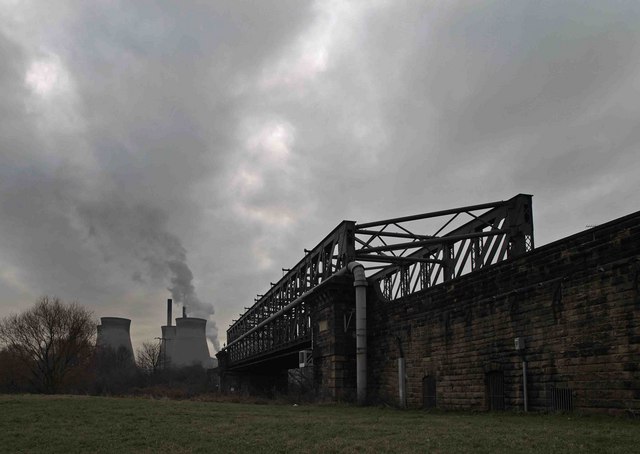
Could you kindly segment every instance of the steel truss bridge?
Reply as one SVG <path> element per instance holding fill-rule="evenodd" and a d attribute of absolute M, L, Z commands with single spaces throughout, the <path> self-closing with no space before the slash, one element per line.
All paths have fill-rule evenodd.
<path fill-rule="evenodd" d="M 364 265 L 369 283 L 380 286 L 381 292 L 391 305 L 397 299 L 529 251 L 534 248 L 532 209 L 532 196 L 520 194 L 507 200 L 358 224 L 353 221 L 343 221 L 311 250 L 306 250 L 303 258 L 291 269 L 283 269 L 284 276 L 263 295 L 258 295 L 254 304 L 233 323 L 227 331 L 227 347 L 228 363 L 231 368 L 240 367 L 287 354 L 311 346 L 311 309 L 306 302 L 314 289 L 345 268 L 349 262 L 358 261 Z"/>

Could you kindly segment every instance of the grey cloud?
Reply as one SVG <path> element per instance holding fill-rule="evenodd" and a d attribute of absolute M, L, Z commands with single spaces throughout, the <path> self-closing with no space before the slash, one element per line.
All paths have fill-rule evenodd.
<path fill-rule="evenodd" d="M 177 302 L 188 306 L 190 315 L 211 318 L 214 306 L 201 300 L 195 292 L 193 273 L 187 262 L 187 250 L 173 230 L 187 238 L 188 246 L 197 249 L 199 240 L 193 237 L 202 195 L 193 190 L 203 180 L 216 179 L 217 170 L 234 147 L 234 112 L 242 101 L 242 80 L 304 24 L 307 7 L 299 2 L 282 3 L 262 13 L 249 4 L 201 4 L 159 7 L 153 3 L 96 4 L 88 8 L 64 8 L 66 12 L 49 16 L 41 9 L 25 13 L 41 22 L 34 42 L 14 42 L 2 35 L 3 66 L 0 76 L 2 87 L 2 175 L 2 211 L 3 257 L 27 275 L 34 294 L 51 293 L 91 305 L 101 315 L 124 315 L 137 312 L 120 303 L 129 294 L 164 284 Z M 55 53 L 71 76 L 77 114 L 82 118 L 82 129 L 68 134 L 56 130 L 39 135 L 34 117 L 24 110 L 25 101 L 33 96 L 25 85 L 25 74 L 31 59 Z M 71 168 L 66 157 L 71 152 L 90 162 L 88 169 Z M 215 323 L 211 320 L 208 333 L 215 349 L 219 348 Z M 213 204 L 218 194 L 204 194 Z"/>
<path fill-rule="evenodd" d="M 148 332 L 163 321 L 160 295 L 166 290 L 205 317 L 214 317 L 222 329 L 274 281 L 342 219 L 363 221 L 506 198 L 518 192 L 534 193 L 538 244 L 633 210 L 639 199 L 633 186 L 639 167 L 637 157 L 639 108 L 637 92 L 640 7 L 636 2 L 348 2 L 335 4 L 292 2 L 228 2 L 159 4 L 155 2 L 112 2 L 87 5 L 69 4 L 48 13 L 43 6 L 27 14 L 27 33 L 0 36 L 0 160 L 0 247 L 3 266 L 20 271 L 36 294 L 49 293 L 88 302 L 101 315 L 132 315 Z M 74 98 L 64 107 L 79 118 L 76 129 L 45 128 L 23 79 L 32 61 L 54 53 L 69 73 Z M 286 157 L 269 156 L 269 145 L 249 146 L 261 128 L 286 124 L 291 134 Z"/>

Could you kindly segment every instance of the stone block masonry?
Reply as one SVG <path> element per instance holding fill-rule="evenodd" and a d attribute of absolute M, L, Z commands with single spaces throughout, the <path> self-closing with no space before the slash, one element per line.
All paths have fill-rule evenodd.
<path fill-rule="evenodd" d="M 509 260 L 395 301 L 386 301 L 376 285 L 370 286 L 368 297 L 368 393 L 370 401 L 398 404 L 398 359 L 402 351 L 405 357 L 407 401 L 409 407 L 434 407 L 446 409 L 523 409 L 522 362 L 526 361 L 529 410 L 567 410 L 600 411 L 616 413 L 640 410 L 640 216 L 639 212 L 541 247 L 516 259 Z M 336 395 L 352 391 L 349 351 L 341 364 L 337 352 L 326 357 L 336 363 L 325 369 L 324 387 Z M 325 303 L 318 316 L 327 311 L 329 324 L 341 323 L 348 305 L 334 310 Z M 517 352 L 513 344 L 516 337 L 524 341 L 524 349 Z M 341 379 L 348 388 L 340 392 Z"/>
<path fill-rule="evenodd" d="M 335 277 L 334 279 L 314 295 L 312 305 L 313 309 L 311 322 L 313 331 L 313 340 L 312 344 L 314 367 L 314 382 L 317 393 L 317 397 L 321 400 L 344 401 L 351 401 L 355 399 L 356 387 L 355 310 L 355 300 L 353 282 L 351 277 Z"/>

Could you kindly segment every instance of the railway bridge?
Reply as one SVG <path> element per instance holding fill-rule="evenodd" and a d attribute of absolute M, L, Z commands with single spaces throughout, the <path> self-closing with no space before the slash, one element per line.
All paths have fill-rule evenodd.
<path fill-rule="evenodd" d="M 283 276 L 255 299 L 228 329 L 226 345 L 218 354 L 223 388 L 255 389 L 286 386 L 287 370 L 312 365 L 315 387 L 319 394 L 335 398 L 350 398 L 355 395 L 356 355 L 356 335 L 363 336 L 366 345 L 366 332 L 356 333 L 357 318 L 365 316 L 363 323 L 366 331 L 366 313 L 357 315 L 353 272 L 356 261 L 366 277 L 367 293 L 390 303 L 532 250 L 534 245 L 531 195 L 520 194 L 508 200 L 486 203 L 371 222 L 343 221 L 313 248 L 305 251 L 302 259 L 291 268 L 283 269 Z M 366 357 L 366 352 L 359 343 L 357 351 Z"/>

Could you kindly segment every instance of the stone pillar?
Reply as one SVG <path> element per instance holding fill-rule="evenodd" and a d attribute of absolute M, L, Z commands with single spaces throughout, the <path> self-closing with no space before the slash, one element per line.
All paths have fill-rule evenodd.
<path fill-rule="evenodd" d="M 312 314 L 314 377 L 317 394 L 320 399 L 335 401 L 355 401 L 356 390 L 355 294 L 352 277 L 346 276 L 333 279 L 312 295 Z"/>

